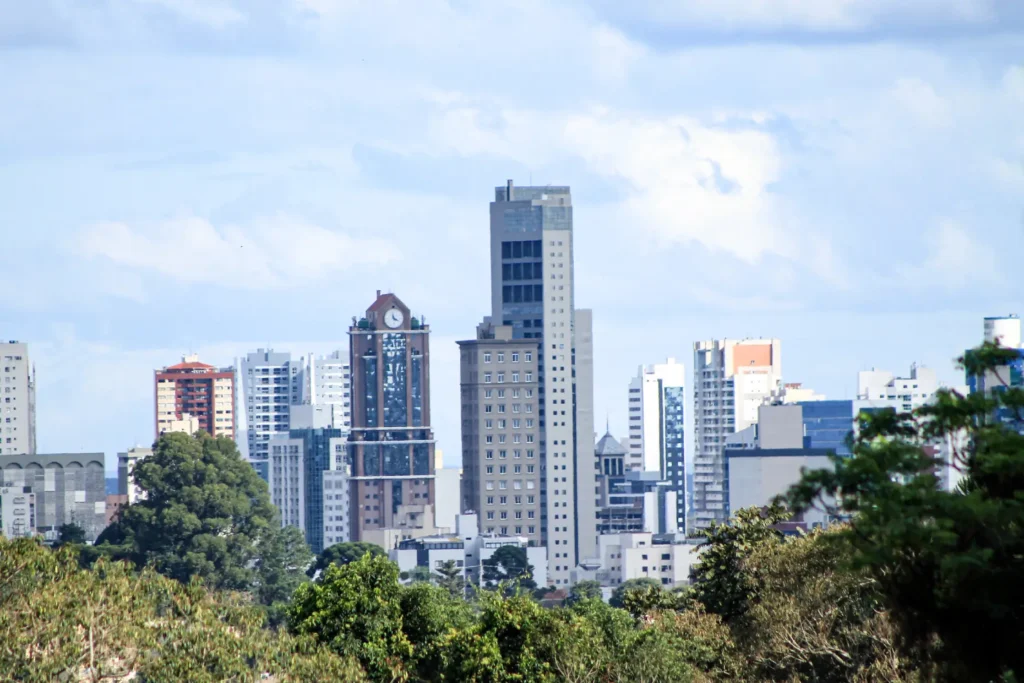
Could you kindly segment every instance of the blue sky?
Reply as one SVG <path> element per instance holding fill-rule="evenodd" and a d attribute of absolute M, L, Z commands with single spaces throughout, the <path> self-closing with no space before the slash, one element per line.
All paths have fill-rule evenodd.
<path fill-rule="evenodd" d="M 296 353 L 345 347 L 348 321 L 370 304 L 377 288 L 393 290 L 431 323 L 434 427 L 449 464 L 459 463 L 457 339 L 468 338 L 487 309 L 487 205 L 498 183 L 570 184 L 575 206 L 577 303 L 595 310 L 596 412 L 624 434 L 626 386 L 637 365 L 675 356 L 691 366 L 693 340 L 715 337 L 772 336 L 782 338 L 784 375 L 837 399 L 854 395 L 857 370 L 875 367 L 905 371 L 914 360 L 934 367 L 950 383 L 959 379 L 950 359 L 981 336 L 981 316 L 1020 311 L 1024 241 L 1024 4 L 1011 0 L 699 0 L 684 3 L 528 0 L 0 0 L 0 277 L 3 335 L 28 342 L 38 369 L 38 441 L 43 450 L 117 450 L 152 439 L 152 371 L 191 350 L 218 365 L 266 344 Z"/>

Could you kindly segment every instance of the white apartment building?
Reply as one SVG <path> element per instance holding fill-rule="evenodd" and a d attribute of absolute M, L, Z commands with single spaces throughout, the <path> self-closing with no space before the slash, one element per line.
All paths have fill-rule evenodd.
<path fill-rule="evenodd" d="M 855 408 L 882 408 L 889 407 L 902 412 L 913 410 L 931 401 L 940 386 L 935 370 L 912 363 L 908 377 L 897 377 L 892 372 L 872 369 L 858 373 L 858 390 Z"/>
<path fill-rule="evenodd" d="M 665 589 L 688 585 L 692 566 L 698 561 L 701 548 L 697 543 L 660 542 L 678 537 L 659 538 L 655 534 L 643 532 L 608 534 L 599 536 L 600 567 L 578 568 L 575 574 L 576 581 L 590 579 L 599 581 L 604 588 L 613 589 L 631 579 L 650 578 L 660 582 Z"/>
<path fill-rule="evenodd" d="M 31 486 L 3 486 L 3 481 L 0 481 L 0 536 L 11 538 L 27 537 L 35 535 L 36 529 L 35 516 L 36 499 Z"/>
<path fill-rule="evenodd" d="M 350 486 L 351 466 L 343 464 L 337 469 L 322 472 L 323 504 L 323 547 L 327 548 L 338 543 L 351 542 L 350 499 Z"/>
<path fill-rule="evenodd" d="M 332 426 L 347 431 L 351 425 L 351 369 L 347 351 L 337 350 L 328 355 L 317 357 L 311 353 L 301 359 L 303 366 L 302 394 L 301 402 L 320 406 L 330 406 Z"/>
<path fill-rule="evenodd" d="M 145 498 L 145 491 L 141 490 L 133 481 L 133 471 L 138 462 L 153 455 L 152 448 L 147 448 L 136 446 L 118 454 L 118 494 L 127 496 L 127 503 L 131 505 Z"/>
<path fill-rule="evenodd" d="M 695 342 L 694 347 L 694 487 L 692 519 L 687 520 L 688 529 L 702 529 L 714 522 L 724 523 L 729 517 L 728 494 L 726 483 L 726 466 L 723 451 L 728 436 L 757 422 L 759 408 L 774 393 L 782 389 L 781 341 L 777 339 L 754 339 L 736 340 L 724 339 Z"/>
<path fill-rule="evenodd" d="M 0 343 L 0 356 L 2 372 L 2 423 L 0 423 L 0 455 L 36 454 L 35 376 L 34 370 L 30 364 L 27 344 L 14 341 Z"/>
<path fill-rule="evenodd" d="M 667 389 L 677 389 L 681 397 L 685 384 L 685 366 L 672 357 L 664 363 L 638 367 L 638 375 L 631 380 L 629 388 L 629 451 L 626 465 L 629 470 L 638 469 L 650 472 L 660 472 L 664 478 L 668 470 L 665 445 L 666 419 L 665 393 Z"/>
<path fill-rule="evenodd" d="M 789 404 L 816 401 L 822 401 L 826 400 L 825 395 L 817 393 L 813 389 L 805 387 L 800 383 L 784 383 L 782 387 L 772 392 L 766 402 L 770 404 Z"/>

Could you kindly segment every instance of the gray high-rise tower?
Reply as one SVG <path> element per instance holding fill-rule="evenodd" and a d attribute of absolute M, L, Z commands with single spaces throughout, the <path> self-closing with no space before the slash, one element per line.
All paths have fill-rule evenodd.
<path fill-rule="evenodd" d="M 596 512 L 596 462 L 594 454 L 592 311 L 574 309 L 573 251 L 573 220 L 570 187 L 515 187 L 511 181 L 497 189 L 490 208 L 492 324 L 512 327 L 512 338 L 539 340 L 538 373 L 539 462 L 541 470 L 541 539 L 548 549 L 548 574 L 555 585 L 568 585 L 571 571 L 579 562 L 597 557 Z"/>

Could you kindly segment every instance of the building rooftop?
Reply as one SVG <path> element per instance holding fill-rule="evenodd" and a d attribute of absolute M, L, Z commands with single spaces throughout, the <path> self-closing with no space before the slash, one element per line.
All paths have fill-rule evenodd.
<path fill-rule="evenodd" d="M 607 432 L 598 442 L 595 447 L 595 455 L 601 456 L 618 455 L 626 455 L 627 451 L 622 445 L 610 432 Z"/>

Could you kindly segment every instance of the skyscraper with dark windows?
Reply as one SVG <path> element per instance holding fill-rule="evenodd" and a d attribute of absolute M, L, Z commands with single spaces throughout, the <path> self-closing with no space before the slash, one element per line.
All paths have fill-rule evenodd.
<path fill-rule="evenodd" d="M 431 529 L 434 522 L 434 439 L 430 424 L 429 387 L 429 327 L 412 315 L 410 310 L 395 294 L 379 292 L 376 300 L 349 330 L 352 383 L 352 419 L 348 443 L 352 469 L 350 496 L 352 540 L 378 540 L 386 530 Z M 398 533 L 399 537 L 416 534 Z"/>
<path fill-rule="evenodd" d="M 512 331 L 503 343 L 525 355 L 516 343 L 528 340 L 538 343 L 534 367 L 536 387 L 534 434 L 526 435 L 525 416 L 517 432 L 515 418 L 501 420 L 502 429 L 493 426 L 492 438 L 515 444 L 515 439 L 536 438 L 535 452 L 539 482 L 539 542 L 548 548 L 548 575 L 553 585 L 569 585 L 571 572 L 580 561 L 597 558 L 596 505 L 596 463 L 594 450 L 592 313 L 575 309 L 573 269 L 573 216 L 570 189 L 564 186 L 515 187 L 511 180 L 496 189 L 494 201 L 490 204 L 491 314 L 489 323 L 495 330 Z M 499 486 L 504 482 L 497 473 L 501 463 L 482 460 L 490 449 L 478 445 L 487 432 L 467 431 L 464 422 L 463 467 L 475 474 L 474 484 L 483 495 L 481 518 L 487 520 L 488 485 Z M 464 390 L 464 417 L 496 410 L 500 404 L 496 391 L 488 399 L 485 388 L 481 387 L 469 405 Z M 463 344 L 464 376 L 477 351 L 487 353 L 482 342 L 473 345 Z M 514 515 L 518 508 L 493 509 L 500 518 L 502 511 Z M 493 478 L 488 476 L 488 466 L 494 466 Z M 496 507 L 501 493 L 495 493 Z"/>

